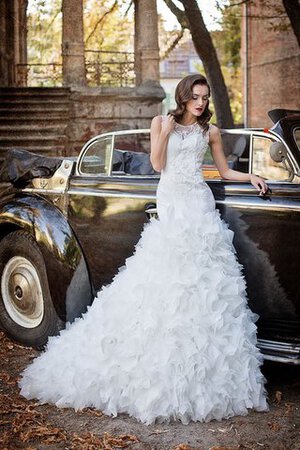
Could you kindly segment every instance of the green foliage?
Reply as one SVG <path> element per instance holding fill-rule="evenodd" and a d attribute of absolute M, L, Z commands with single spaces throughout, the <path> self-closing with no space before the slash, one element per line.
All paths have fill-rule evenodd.
<path fill-rule="evenodd" d="M 241 36 L 241 28 L 242 6 L 241 4 L 236 4 L 236 1 L 231 0 L 218 7 L 221 11 L 222 15 L 220 20 L 221 32 L 214 35 L 216 46 L 222 55 L 222 63 L 227 66 L 231 66 L 236 71 L 240 66 L 241 61 L 240 58 Z"/>
<path fill-rule="evenodd" d="M 218 7 L 222 14 L 219 24 L 221 29 L 217 31 L 212 31 L 211 33 L 214 45 L 216 49 L 229 96 L 231 109 L 235 123 L 241 123 L 243 116 L 242 76 L 241 61 L 241 32 L 242 4 L 236 4 L 237 0 L 229 0 L 222 3 L 222 5 L 218 2 Z"/>
<path fill-rule="evenodd" d="M 134 42 L 133 44 L 134 30 L 134 25 L 133 21 L 126 12 L 128 5 L 128 0 L 104 0 L 100 2 L 97 0 L 84 0 L 84 22 L 85 48 L 89 49 L 107 51 L 122 51 L 133 52 Z"/>
<path fill-rule="evenodd" d="M 61 0 L 52 0 L 51 2 L 48 0 L 30 0 L 27 14 L 28 18 L 28 23 L 27 27 L 28 31 L 28 64 L 34 64 L 61 63 L 61 33 L 62 25 Z"/>
<path fill-rule="evenodd" d="M 126 13 L 128 6 L 128 0 L 101 0 L 84 0 L 83 4 L 84 10 L 84 32 L 86 49 L 112 51 L 133 51 L 133 39 L 134 27 L 132 18 Z M 62 17 L 61 6 L 62 0 L 30 0 L 28 10 L 28 60 L 29 64 L 38 64 L 61 63 Z"/>

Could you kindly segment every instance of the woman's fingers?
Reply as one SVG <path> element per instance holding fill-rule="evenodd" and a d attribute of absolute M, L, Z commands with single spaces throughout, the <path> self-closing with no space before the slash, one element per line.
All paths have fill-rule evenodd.
<path fill-rule="evenodd" d="M 258 195 L 262 195 L 264 194 L 268 191 L 268 187 L 266 183 L 263 180 L 259 182 L 258 185 L 258 190 L 260 190 L 260 194 Z"/>
<path fill-rule="evenodd" d="M 169 114 L 168 114 L 166 119 L 164 123 L 165 127 L 165 129 L 169 132 L 171 132 L 173 130 L 175 123 L 175 119 L 173 115 Z"/>
<path fill-rule="evenodd" d="M 264 195 L 268 190 L 269 189 L 268 186 L 263 179 L 257 176 L 254 176 L 251 181 L 254 187 L 259 191 L 259 195 Z"/>

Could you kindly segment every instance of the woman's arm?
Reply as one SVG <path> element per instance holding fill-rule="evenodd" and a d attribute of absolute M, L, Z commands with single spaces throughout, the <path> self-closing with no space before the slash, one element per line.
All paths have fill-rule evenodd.
<path fill-rule="evenodd" d="M 168 115 L 163 121 L 161 116 L 157 116 L 152 119 L 151 126 L 151 131 L 150 135 L 151 141 L 151 149 L 150 160 L 152 165 L 155 170 L 160 172 L 164 167 L 166 163 L 166 150 L 170 132 L 174 129 L 175 120 L 172 115 Z"/>
<path fill-rule="evenodd" d="M 210 137 L 209 142 L 211 149 L 212 155 L 216 166 L 222 178 L 229 180 L 242 181 L 250 182 L 261 194 L 265 194 L 268 190 L 268 186 L 262 178 L 254 174 L 251 174 L 238 171 L 229 168 L 227 162 L 223 149 L 221 134 L 218 127 L 212 125 L 210 131 Z"/>

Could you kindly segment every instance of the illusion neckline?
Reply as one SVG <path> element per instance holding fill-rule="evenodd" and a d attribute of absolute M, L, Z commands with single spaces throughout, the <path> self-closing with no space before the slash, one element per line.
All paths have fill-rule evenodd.
<path fill-rule="evenodd" d="M 185 125 L 181 124 L 177 122 L 175 122 L 175 124 L 181 127 L 186 127 L 184 128 L 192 127 L 196 125 L 199 125 L 197 121 L 195 122 L 191 123 L 193 124 Z"/>

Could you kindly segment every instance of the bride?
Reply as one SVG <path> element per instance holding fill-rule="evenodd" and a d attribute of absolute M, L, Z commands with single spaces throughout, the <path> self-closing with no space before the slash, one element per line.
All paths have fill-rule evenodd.
<path fill-rule="evenodd" d="M 210 146 L 213 158 L 221 176 L 226 179 L 251 182 L 262 196 L 268 188 L 263 179 L 255 175 L 229 169 L 222 148 L 219 128 L 208 123 L 212 115 L 209 109 L 210 88 L 204 75 L 195 74 L 184 78 L 178 85 L 176 91 L 177 108 L 171 115 L 154 117 L 151 127 L 151 159 L 154 169 L 161 172 L 157 193 L 158 219 L 152 218 L 145 226 L 134 253 L 119 270 L 111 284 L 102 288 L 87 312 L 55 337 L 49 338 L 46 350 L 24 371 L 20 382 L 21 394 L 27 398 L 55 404 L 59 407 L 72 407 L 78 409 L 90 406 L 102 410 L 105 414 L 115 416 L 119 413 L 127 413 L 145 424 L 178 420 L 182 422 L 219 420 L 237 415 L 246 415 L 249 409 L 268 411 L 267 394 L 264 385 L 266 380 L 260 370 L 264 358 L 257 347 L 256 326 L 257 314 L 252 313 L 247 304 L 246 284 L 232 244 L 233 234 L 216 209 L 213 195 L 203 178 L 201 167 L 205 151 Z"/>

